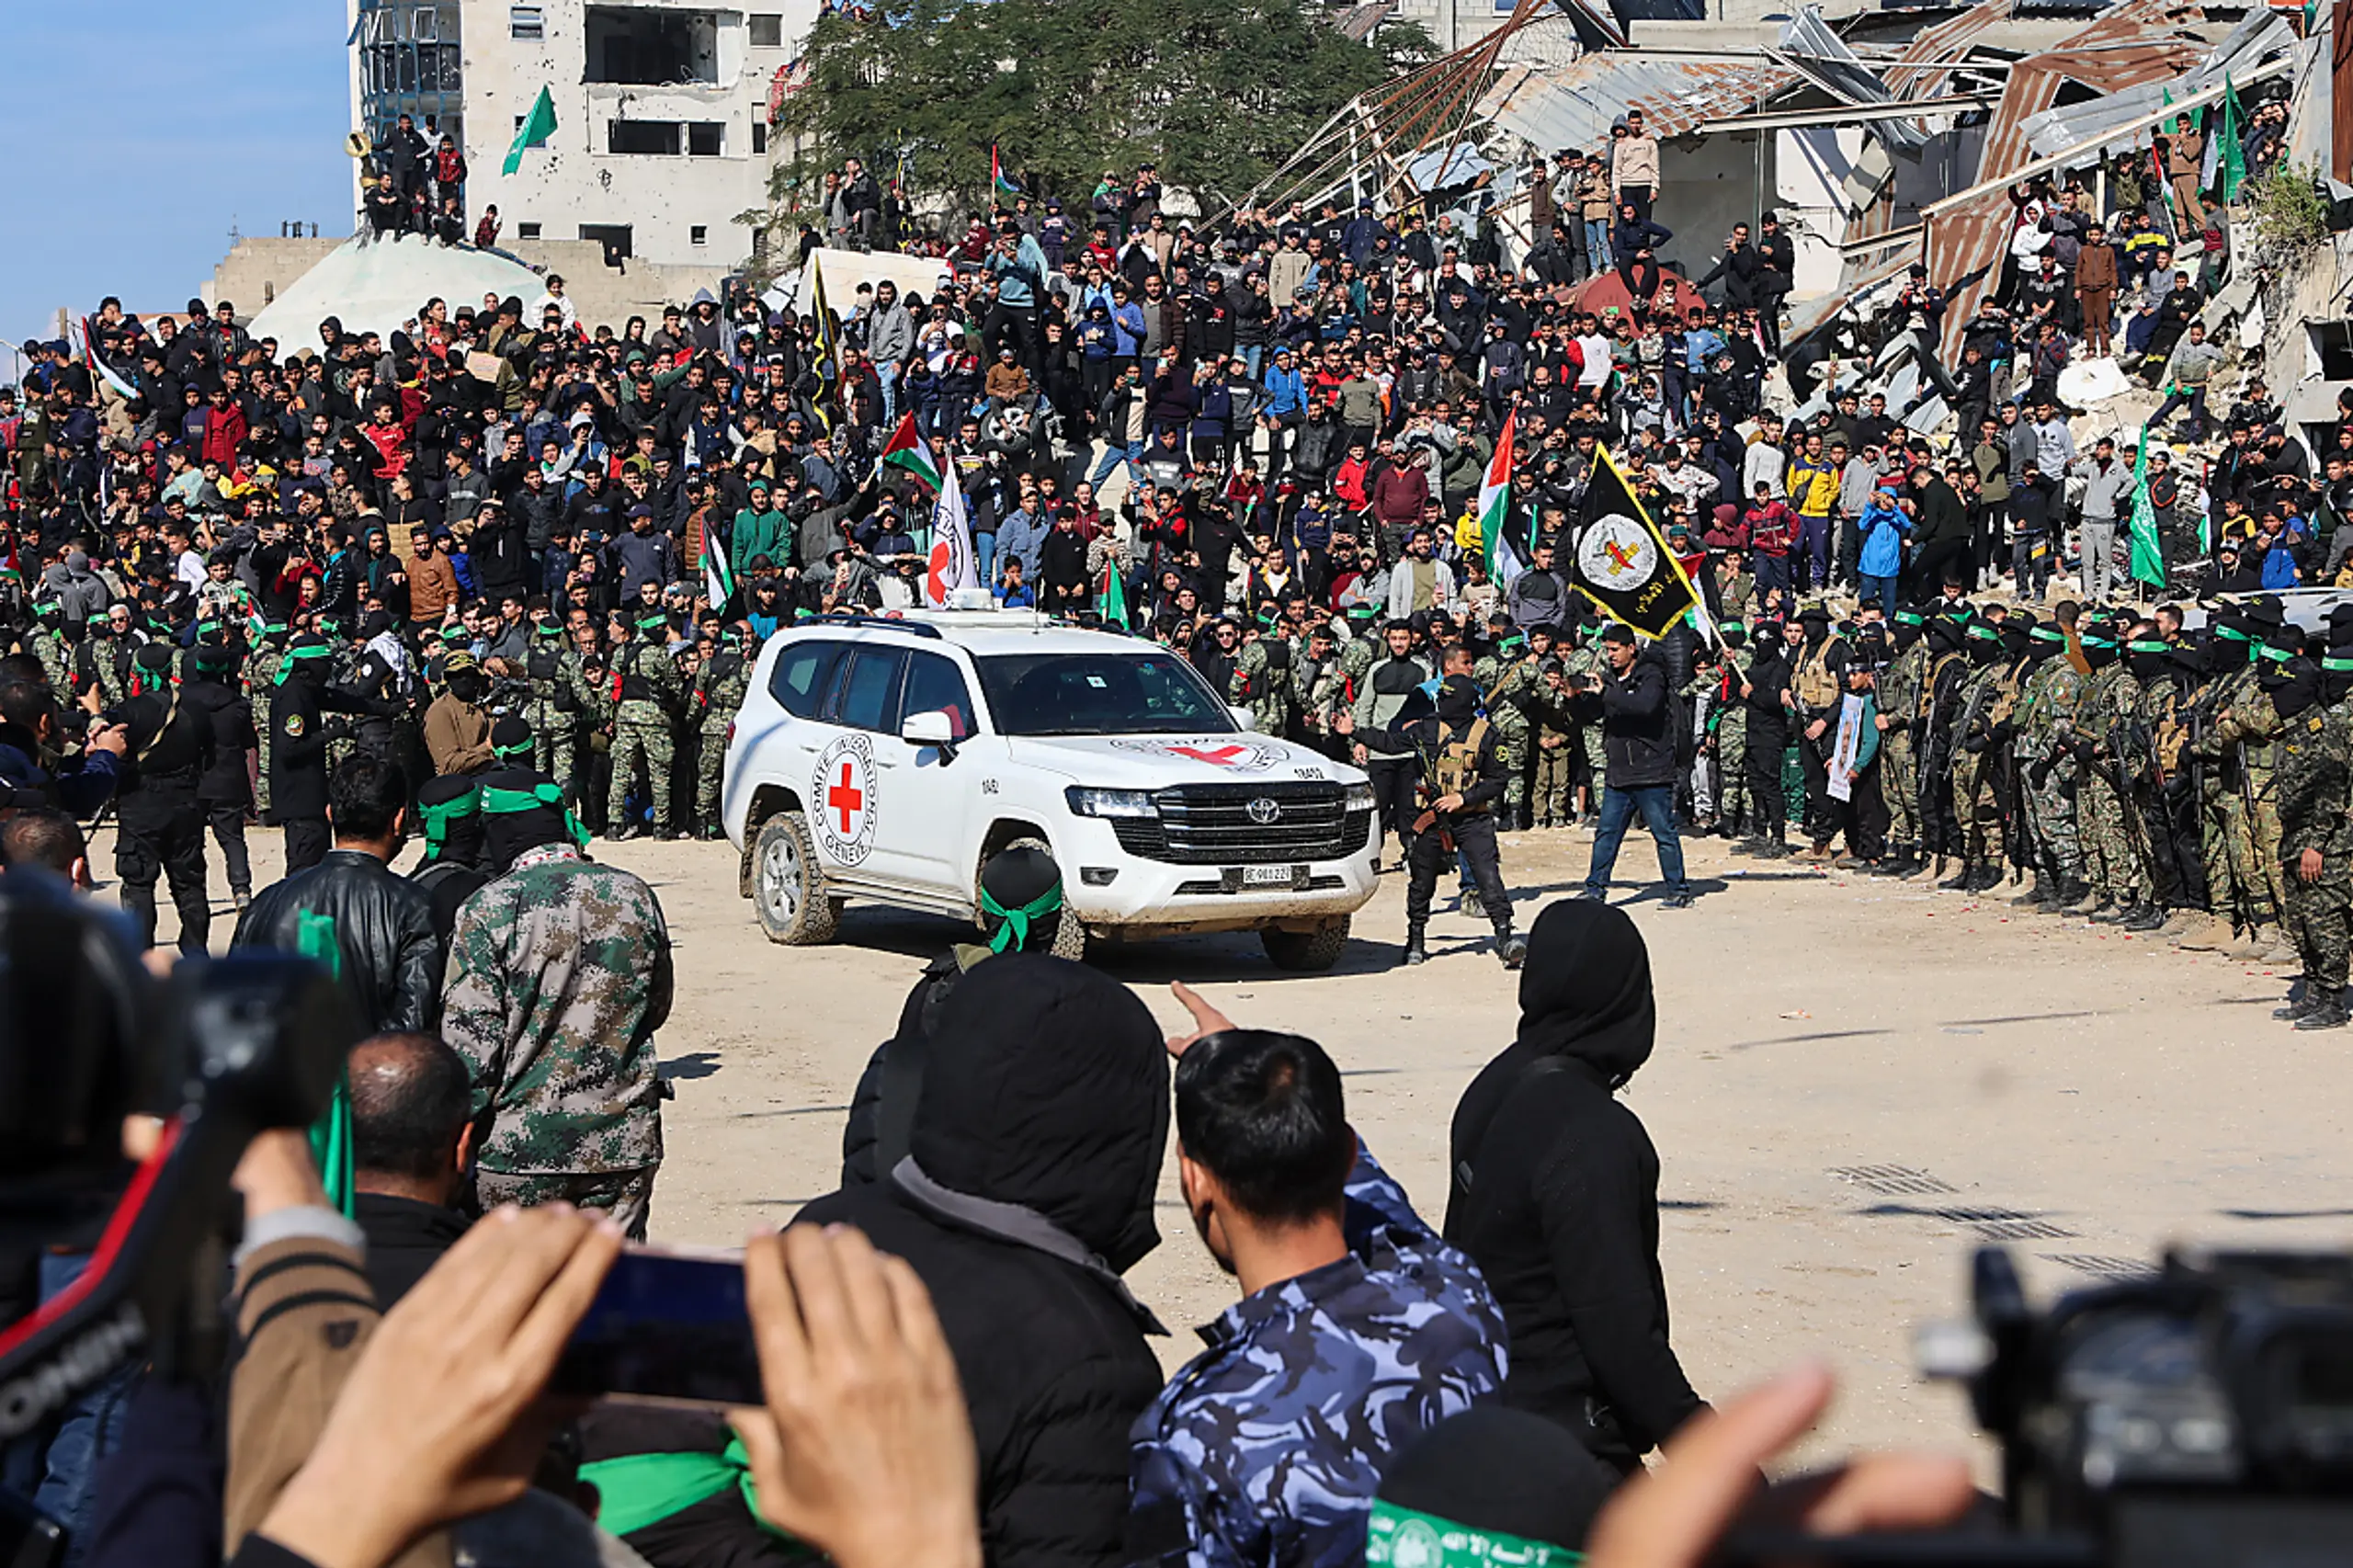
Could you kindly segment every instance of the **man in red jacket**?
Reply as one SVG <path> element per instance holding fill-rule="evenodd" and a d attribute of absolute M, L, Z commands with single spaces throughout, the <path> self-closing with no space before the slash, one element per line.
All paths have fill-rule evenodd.
<path fill-rule="evenodd" d="M 1371 510 L 1393 552 L 1400 548 L 1406 533 L 1420 520 L 1425 505 L 1432 498 L 1427 474 L 1428 449 L 1419 447 L 1407 463 L 1388 465 L 1381 471 L 1370 498 Z"/>
<path fill-rule="evenodd" d="M 215 386 L 210 392 L 201 450 L 202 460 L 219 463 L 224 471 L 233 468 L 237 452 L 247 433 L 247 422 L 242 407 L 231 401 L 225 387 Z"/>

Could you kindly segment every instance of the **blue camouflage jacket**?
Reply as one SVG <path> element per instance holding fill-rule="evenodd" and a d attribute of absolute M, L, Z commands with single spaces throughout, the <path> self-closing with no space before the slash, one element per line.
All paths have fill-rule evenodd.
<path fill-rule="evenodd" d="M 1506 1362 L 1504 1317 L 1474 1265 L 1420 1221 L 1404 1192 L 1361 1146 L 1347 1188 L 1349 1256 L 1244 1298 L 1199 1333 L 1210 1347 L 1181 1369 L 1131 1430 L 1131 1558 L 1201 1568 L 1337 1568 L 1362 1561 L 1368 1513 L 1385 1461 L 1424 1429 L 1501 1391 Z"/>

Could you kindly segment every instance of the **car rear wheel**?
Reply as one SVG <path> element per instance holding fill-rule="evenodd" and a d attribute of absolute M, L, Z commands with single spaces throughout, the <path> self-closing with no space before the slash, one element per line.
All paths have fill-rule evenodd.
<path fill-rule="evenodd" d="M 1024 951 L 1045 954 L 1076 962 L 1085 961 L 1088 948 L 1088 937 L 1084 922 L 1064 903 L 1064 908 L 1049 917 L 1052 927 L 1050 938 L 1040 940 L 1035 935 L 1025 946 Z M 1024 837 L 1006 844 L 999 853 L 1016 849 L 1031 849 L 1052 858 L 1051 846 L 1042 838 Z M 1065 881 L 1064 894 L 1067 901 L 1068 888 Z"/>
<path fill-rule="evenodd" d="M 1343 915 L 1324 922 L 1309 931 L 1289 931 L 1269 927 L 1260 929 L 1261 942 L 1269 960 L 1279 969 L 1317 973 L 1331 969 L 1341 955 L 1351 928 L 1351 917 Z"/>
<path fill-rule="evenodd" d="M 787 812 L 770 817 L 762 824 L 756 842 L 753 900 L 760 925 L 770 941 L 787 945 L 820 945 L 835 939 L 841 903 L 825 895 L 806 821 L 799 812 Z"/>

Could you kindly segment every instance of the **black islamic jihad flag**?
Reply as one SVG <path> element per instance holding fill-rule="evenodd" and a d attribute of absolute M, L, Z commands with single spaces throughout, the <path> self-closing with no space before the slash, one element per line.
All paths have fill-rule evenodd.
<path fill-rule="evenodd" d="M 1649 638 L 1661 637 L 1700 601 L 1695 587 L 1608 450 L 1598 445 L 1576 528 L 1571 567 L 1574 584 L 1606 613 Z"/>

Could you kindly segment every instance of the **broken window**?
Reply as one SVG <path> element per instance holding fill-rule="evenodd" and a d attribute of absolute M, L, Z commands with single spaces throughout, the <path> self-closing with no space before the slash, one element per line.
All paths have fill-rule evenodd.
<path fill-rule="evenodd" d="M 585 13 L 585 81 L 596 83 L 652 85 L 718 83 L 718 13 L 634 7 L 591 6 Z"/>
<path fill-rule="evenodd" d="M 774 48 L 782 46 L 782 17 L 780 13 L 754 13 L 748 17 L 749 44 L 753 47 Z"/>
<path fill-rule="evenodd" d="M 677 156 L 681 152 L 683 123 L 677 121 L 616 119 L 608 123 L 608 151 L 614 154 Z"/>

